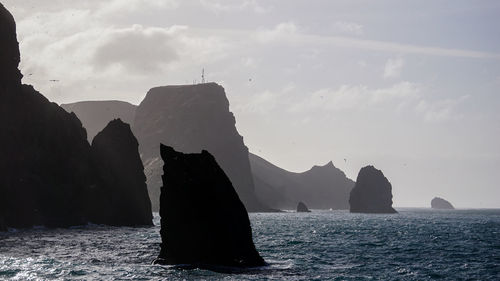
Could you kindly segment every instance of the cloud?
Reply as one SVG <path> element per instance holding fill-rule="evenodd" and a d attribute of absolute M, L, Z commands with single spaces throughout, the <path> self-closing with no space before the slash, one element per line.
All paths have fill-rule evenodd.
<path fill-rule="evenodd" d="M 211 11 L 215 13 L 228 12 L 234 12 L 248 10 L 252 11 L 258 14 L 263 14 L 269 12 L 272 8 L 262 6 L 258 1 L 254 0 L 249 0 L 237 1 L 231 0 L 232 1 L 210 0 L 199 0 L 202 6 Z M 240 3 L 234 3 L 238 2 Z"/>
<path fill-rule="evenodd" d="M 362 35 L 363 33 L 363 26 L 360 24 L 352 22 L 338 21 L 333 24 L 333 27 L 334 31 L 345 34 Z"/>
<path fill-rule="evenodd" d="M 276 25 L 274 28 L 270 29 L 258 30 L 254 37 L 258 42 L 262 43 L 279 42 L 290 41 L 294 36 L 298 34 L 298 27 L 292 22 L 284 22 Z"/>
<path fill-rule="evenodd" d="M 393 53 L 408 54 L 414 54 L 435 56 L 468 58 L 483 59 L 500 59 L 500 53 L 486 52 L 462 49 L 445 48 L 429 46 L 406 44 L 395 42 L 384 41 L 363 39 L 343 36 L 327 36 L 303 33 L 299 27 L 294 22 L 284 22 L 277 25 L 272 29 L 262 29 L 256 31 L 253 37 L 262 43 L 279 42 L 279 43 L 288 44 L 292 43 L 296 45 L 313 46 L 331 46 L 347 48 L 355 48 L 364 50 Z"/>
<path fill-rule="evenodd" d="M 179 57 L 175 49 L 172 45 L 173 37 L 177 30 L 175 27 L 170 29 L 158 28 L 145 28 L 139 25 L 135 25 L 129 28 L 111 30 L 106 35 L 107 40 L 96 48 L 93 58 L 93 65 L 98 69 L 105 69 L 114 66 L 120 66 L 125 68 L 129 71 L 136 73 L 149 74 L 161 71 L 162 66 L 174 61 Z"/>
<path fill-rule="evenodd" d="M 385 65 L 383 77 L 386 78 L 392 78 L 399 77 L 401 73 L 401 71 L 404 65 L 404 62 L 402 58 L 398 58 L 394 59 L 388 59 Z"/>
<path fill-rule="evenodd" d="M 393 85 L 389 87 L 383 88 L 371 89 L 367 86 L 363 85 L 341 85 L 338 89 L 324 88 L 311 93 L 305 98 L 290 106 L 290 112 L 326 111 L 330 112 L 335 111 L 340 111 L 363 110 L 396 102 L 396 106 L 400 106 L 416 99 L 419 97 L 420 90 L 419 85 L 405 81 Z"/>
<path fill-rule="evenodd" d="M 441 100 L 436 101 L 432 102 L 425 100 L 421 100 L 415 107 L 416 112 L 421 113 L 424 117 L 425 121 L 432 122 L 442 122 L 450 120 L 459 120 L 462 116 L 456 112 L 456 108 L 470 98 L 470 95 L 464 95 L 454 99 L 453 98 Z"/>

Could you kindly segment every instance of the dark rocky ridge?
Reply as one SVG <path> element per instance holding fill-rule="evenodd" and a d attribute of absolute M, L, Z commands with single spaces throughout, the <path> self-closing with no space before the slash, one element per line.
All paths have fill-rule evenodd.
<path fill-rule="evenodd" d="M 126 102 L 120 101 L 82 101 L 84 102 L 79 102 L 67 104 L 61 104 L 61 107 L 68 112 L 74 112 L 81 121 L 84 127 L 86 128 L 88 141 L 91 142 L 95 136 L 99 132 L 112 120 L 118 118 L 124 122 L 129 124 L 133 124 L 136 106 Z"/>
<path fill-rule="evenodd" d="M 15 25 L 12 15 L 0 4 L 0 39 L 2 50 L 0 54 L 0 130 L 2 134 L 0 138 L 0 216 L 0 223 L 5 227 L 23 228 L 38 225 L 61 227 L 89 223 L 89 214 L 93 212 L 95 195 L 100 193 L 111 196 L 103 190 L 96 175 L 96 169 L 92 164 L 90 149 L 85 130 L 76 115 L 68 113 L 56 104 L 49 101 L 31 86 L 21 84 L 21 75 L 17 67 L 20 60 Z"/>
<path fill-rule="evenodd" d="M 247 212 L 234 189 L 229 179 L 210 153 L 205 150 L 197 154 L 185 154 L 176 152 L 173 148 L 161 145 L 161 156 L 165 164 L 163 168 L 164 172 L 160 203 L 161 229 L 160 233 L 162 238 L 161 252 L 155 263 L 166 264 L 189 264 L 198 266 L 215 265 L 245 267 L 260 266 L 266 264 L 256 250 L 252 240 L 252 232 Z"/>
<path fill-rule="evenodd" d="M 308 202 L 309 207 L 317 209 L 349 209 L 349 193 L 354 185 L 353 181 L 347 178 L 345 174 L 330 162 L 323 166 L 315 166 L 309 170 L 301 173 L 295 173 L 287 171 L 276 166 L 256 155 L 250 154 L 250 161 L 255 183 L 257 196 L 266 204 L 273 208 L 286 209 L 294 209 L 296 206 L 296 202 L 303 200 Z"/>
<path fill-rule="evenodd" d="M 255 194 L 254 185 L 248 158 L 248 149 L 236 129 L 234 116 L 229 110 L 229 103 L 222 87 L 214 83 L 206 83 L 206 84 L 159 87 L 151 89 L 136 110 L 133 130 L 140 144 L 140 150 L 145 169 L 149 191 L 152 198 L 156 197 L 161 185 L 161 171 L 162 164 L 158 153 L 160 142 L 172 147 L 179 151 L 187 153 L 207 150 L 211 152 L 232 182 L 240 198 L 249 211 L 270 211 L 272 210 L 260 203 Z M 156 202 L 152 201 L 154 210 Z"/>
<path fill-rule="evenodd" d="M 303 202 L 299 202 L 297 206 L 297 212 L 310 212 L 310 211 L 307 207 Z"/>
<path fill-rule="evenodd" d="M 390 183 L 381 171 L 372 166 L 366 166 L 361 169 L 358 175 L 355 185 L 350 194 L 349 202 L 350 204 L 350 211 L 354 213 L 397 213 L 397 211 L 392 208 L 392 187 Z"/>
<path fill-rule="evenodd" d="M 446 209 L 451 210 L 455 209 L 452 204 L 448 201 L 444 199 L 439 197 L 436 197 L 431 200 L 431 208 L 436 209 Z"/>
<path fill-rule="evenodd" d="M 95 214 L 91 217 L 93 221 L 104 224 L 115 225 L 152 225 L 152 216 L 151 205 L 147 190 L 146 181 L 143 165 L 138 152 L 138 143 L 131 130 L 129 124 L 124 123 L 119 119 L 115 119 L 108 124 L 101 132 L 96 135 L 92 142 L 91 150 L 93 163 L 96 168 L 98 179 L 102 186 L 104 195 L 108 194 L 112 196 L 99 196 L 100 207 Z M 93 205 L 98 205 L 97 202 Z M 104 198 L 108 200 L 101 200 Z M 106 214 L 109 216 L 102 216 Z"/>

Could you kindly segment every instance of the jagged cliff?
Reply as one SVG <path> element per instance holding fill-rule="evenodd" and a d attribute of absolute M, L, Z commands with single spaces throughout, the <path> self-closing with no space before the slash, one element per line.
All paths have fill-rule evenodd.
<path fill-rule="evenodd" d="M 298 201 L 305 200 L 308 204 L 308 206 L 317 209 L 348 209 L 349 205 L 348 200 L 350 191 L 354 185 L 353 181 L 347 178 L 345 174 L 330 162 L 323 166 L 314 166 L 310 170 L 300 173 L 295 173 L 287 171 L 276 166 L 256 155 L 250 154 L 250 162 L 255 182 L 256 192 L 259 198 L 266 204 L 273 208 L 286 209 L 294 209 Z"/>
<path fill-rule="evenodd" d="M 392 208 L 392 186 L 388 180 L 381 171 L 372 166 L 366 166 L 361 169 L 357 178 L 356 183 L 350 194 L 349 202 L 350 204 L 350 211 L 356 213 L 397 213 L 397 211 Z"/>
<path fill-rule="evenodd" d="M 204 149 L 210 151 L 232 182 L 240 198 L 249 211 L 269 211 L 270 209 L 260 203 L 255 194 L 254 185 L 248 158 L 248 149 L 236 129 L 234 116 L 229 110 L 229 103 L 222 87 L 214 83 L 206 83 L 206 84 L 158 87 L 151 89 L 136 110 L 133 130 L 140 144 L 140 150 L 148 179 L 148 187 L 152 198 L 157 197 L 161 184 L 162 165 L 158 151 L 160 142 L 172 147 L 181 152 L 196 152 Z M 158 202 L 153 202 L 154 207 Z"/>
<path fill-rule="evenodd" d="M 161 252 L 156 262 L 162 264 L 189 264 L 199 266 L 215 265 L 248 267 L 266 264 L 255 248 L 252 238 L 252 232 L 247 212 L 234 189 L 229 179 L 211 154 L 205 150 L 200 153 L 186 154 L 175 151 L 173 148 L 161 145 L 161 155 L 164 165 L 163 185 L 161 189 L 160 211 L 161 221 L 161 235 L 162 239 Z"/>
<path fill-rule="evenodd" d="M 99 223 L 114 225 L 152 225 L 152 212 L 146 184 L 146 178 L 143 171 L 143 165 L 138 152 L 138 143 L 131 130 L 129 124 L 124 123 L 119 119 L 115 119 L 108 124 L 103 130 L 96 135 L 92 142 L 91 151 L 93 164 L 97 172 L 98 181 L 101 185 L 104 194 L 109 196 L 96 196 L 94 205 L 99 207 L 94 209 L 92 216 L 92 220 Z M 97 202 L 101 202 L 100 206 Z"/>
<path fill-rule="evenodd" d="M 21 75 L 18 69 L 18 64 L 20 60 L 15 23 L 11 14 L 0 3 L 0 40 L 1 44 L 0 61 L 0 132 L 0 203 L 0 224 L 4 227 L 29 227 L 35 225 L 58 226 L 66 226 L 82 224 L 89 222 L 89 211 L 93 202 L 88 200 L 95 191 L 99 191 L 108 196 L 97 176 L 96 169 L 92 163 L 90 148 L 85 130 L 74 113 L 68 113 L 56 104 L 52 103 L 31 86 L 21 84 Z"/>
<path fill-rule="evenodd" d="M 67 104 L 61 104 L 61 107 L 68 112 L 74 112 L 81 121 L 87 132 L 88 141 L 92 142 L 96 134 L 102 130 L 110 121 L 117 118 L 121 119 L 124 123 L 132 124 L 134 120 L 136 106 L 126 102 L 110 100 L 108 101 L 85 101 Z"/>

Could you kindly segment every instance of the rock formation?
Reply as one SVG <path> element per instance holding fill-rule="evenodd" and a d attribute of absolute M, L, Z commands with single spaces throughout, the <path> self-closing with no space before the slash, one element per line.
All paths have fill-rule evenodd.
<path fill-rule="evenodd" d="M 255 195 L 253 179 L 248 158 L 248 149 L 236 129 L 234 116 L 229 110 L 229 103 L 222 87 L 214 83 L 204 83 L 206 84 L 160 87 L 151 89 L 137 109 L 133 126 L 133 130 L 140 144 L 140 151 L 148 180 L 148 187 L 152 198 L 156 197 L 161 185 L 161 161 L 158 153 L 160 142 L 186 153 L 197 152 L 203 149 L 211 151 L 215 158 L 232 182 L 240 198 L 249 211 L 269 211 L 271 210 L 259 202 Z M 157 203 L 153 201 L 153 210 Z"/>
<path fill-rule="evenodd" d="M 299 202 L 297 206 L 297 212 L 310 212 L 310 211 L 307 207 L 303 202 Z"/>
<path fill-rule="evenodd" d="M 92 216 L 92 221 L 110 225 L 152 225 L 152 217 L 151 204 L 147 191 L 146 178 L 143 172 L 144 168 L 138 152 L 138 143 L 131 130 L 129 125 L 123 122 L 119 119 L 115 119 L 108 124 L 101 132 L 96 135 L 92 142 L 91 150 L 93 163 L 96 168 L 98 179 L 104 192 L 111 196 L 98 196 L 96 201 L 102 202 L 100 206 Z M 108 216 L 103 216 L 103 214 L 108 214 Z"/>
<path fill-rule="evenodd" d="M 444 199 L 439 197 L 436 197 L 432 199 L 431 204 L 431 208 L 434 209 L 446 209 L 451 210 L 455 209 L 452 204 L 448 201 Z"/>
<path fill-rule="evenodd" d="M 74 113 L 68 113 L 56 104 L 52 103 L 30 86 L 21 84 L 21 75 L 17 67 L 20 60 L 15 24 L 12 15 L 0 4 L 0 40 L 1 44 L 0 61 L 0 129 L 2 133 L 0 139 L 0 214 L 3 213 L 3 226 L 19 228 L 40 225 L 61 227 L 89 223 L 88 212 L 92 207 L 93 201 L 87 201 L 95 198 L 90 195 L 99 193 L 109 196 L 99 183 L 92 163 L 90 149 L 85 129 Z"/>
<path fill-rule="evenodd" d="M 358 175 L 355 185 L 350 194 L 349 202 L 350 204 L 350 212 L 357 213 L 397 213 L 395 209 L 392 208 L 392 187 L 390 183 L 380 170 L 377 169 L 372 166 L 366 166 L 361 169 Z"/>
<path fill-rule="evenodd" d="M 349 193 L 354 185 L 353 181 L 347 178 L 345 174 L 330 162 L 323 166 L 315 166 L 309 170 L 301 173 L 295 173 L 287 171 L 276 166 L 256 155 L 250 154 L 250 162 L 253 174 L 257 196 L 263 203 L 273 208 L 284 209 L 294 209 L 296 206 L 296 202 L 303 200 L 307 202 L 310 207 L 317 209 L 349 209 Z"/>
<path fill-rule="evenodd" d="M 7 9 L 0 2 L 0 37 L 1 41 L 0 64 L 0 87 L 3 88 L 9 85 L 14 86 L 21 84 L 22 75 L 18 69 L 18 67 L 20 60 L 20 55 L 16 33 L 16 25 L 13 17 Z"/>
<path fill-rule="evenodd" d="M 161 252 L 155 263 L 164 264 L 189 264 L 199 266 L 213 265 L 247 267 L 260 266 L 266 264 L 256 250 L 252 240 L 252 232 L 247 212 L 234 189 L 229 179 L 211 154 L 205 150 L 197 154 L 185 154 L 175 151 L 173 148 L 161 145 L 161 156 L 165 164 L 163 168 L 164 172 L 160 203 L 161 229 L 160 233 L 162 238 Z"/>
<path fill-rule="evenodd" d="M 110 121 L 117 118 L 121 119 L 124 123 L 132 124 L 134 120 L 136 106 L 126 102 L 120 101 L 82 101 L 84 102 L 79 102 L 67 104 L 61 104 L 61 107 L 68 112 L 74 112 L 81 121 L 87 132 L 88 141 L 91 142 L 97 133 L 101 131 Z"/>

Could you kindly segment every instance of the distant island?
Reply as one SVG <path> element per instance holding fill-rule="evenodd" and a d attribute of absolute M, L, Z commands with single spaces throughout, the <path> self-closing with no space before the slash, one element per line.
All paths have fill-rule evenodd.
<path fill-rule="evenodd" d="M 431 208 L 434 209 L 444 209 L 451 210 L 455 209 L 453 205 L 448 201 L 444 199 L 439 197 L 436 197 L 431 200 Z"/>
<path fill-rule="evenodd" d="M 297 206 L 297 212 L 310 212 L 310 211 L 306 205 L 302 202 L 299 202 Z"/>

